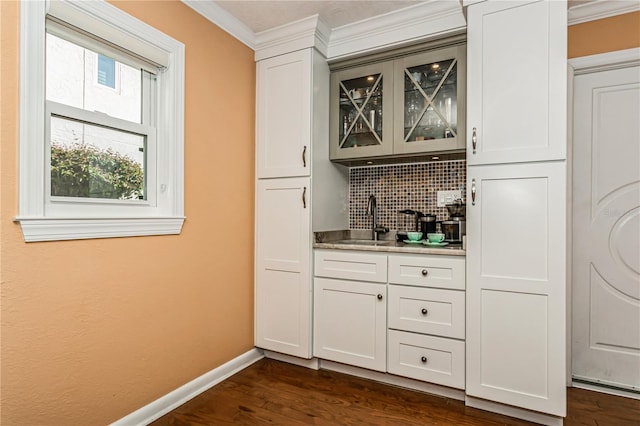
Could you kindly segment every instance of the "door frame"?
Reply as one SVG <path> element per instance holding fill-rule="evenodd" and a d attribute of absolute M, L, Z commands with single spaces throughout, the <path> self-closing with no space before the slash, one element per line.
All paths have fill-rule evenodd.
<path fill-rule="evenodd" d="M 574 113 L 573 107 L 574 97 L 574 80 L 575 76 L 636 66 L 640 66 L 640 48 L 627 49 L 568 59 L 568 87 L 567 164 L 567 285 L 568 296 L 567 301 L 567 378 L 567 387 L 575 387 L 622 396 L 640 399 L 638 394 L 591 385 L 580 383 L 574 383 L 572 377 L 572 323 L 573 279 L 572 275 L 573 259 L 573 249 L 572 232 L 573 210 L 572 186 L 573 182 L 573 135 Z"/>

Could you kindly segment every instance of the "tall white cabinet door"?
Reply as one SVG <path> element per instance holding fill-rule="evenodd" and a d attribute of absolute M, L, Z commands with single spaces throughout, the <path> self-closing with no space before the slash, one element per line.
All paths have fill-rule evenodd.
<path fill-rule="evenodd" d="M 563 417 L 566 411 L 566 189 L 566 163 L 557 162 L 469 167 L 468 174 L 467 241 L 467 389 L 467 395 Z"/>
<path fill-rule="evenodd" d="M 311 357 L 311 277 L 310 273 L 311 253 L 310 210 L 310 178 L 286 178 L 278 179 L 258 180 L 257 187 L 255 301 L 255 343 L 257 347 L 306 358 Z"/>
<path fill-rule="evenodd" d="M 563 1 L 490 1 L 469 6 L 467 13 L 468 24 L 467 69 L 467 153 L 468 165 L 566 159 L 566 61 L 567 4 Z"/>
<path fill-rule="evenodd" d="M 306 49 L 259 61 L 257 65 L 257 126 L 256 130 L 257 146 L 257 178 L 310 176 L 311 137 L 312 57 L 313 49 Z"/>
<path fill-rule="evenodd" d="M 314 355 L 320 358 L 379 371 L 386 371 L 386 284 L 340 280 L 324 278 L 314 278 Z"/>

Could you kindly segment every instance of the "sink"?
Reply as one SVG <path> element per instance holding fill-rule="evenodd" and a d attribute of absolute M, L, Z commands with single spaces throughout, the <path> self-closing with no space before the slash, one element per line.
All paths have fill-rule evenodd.
<path fill-rule="evenodd" d="M 395 245 L 395 241 L 388 241 L 382 240 L 378 241 L 370 240 L 340 240 L 331 242 L 331 244 L 357 245 L 372 246 L 384 246 Z"/>

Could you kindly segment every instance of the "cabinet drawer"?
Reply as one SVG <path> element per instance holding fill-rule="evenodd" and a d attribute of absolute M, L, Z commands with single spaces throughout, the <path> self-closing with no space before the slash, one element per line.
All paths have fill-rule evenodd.
<path fill-rule="evenodd" d="M 465 293 L 461 291 L 390 285 L 388 289 L 388 308 L 389 328 L 427 334 L 433 334 L 446 337 L 465 339 Z"/>
<path fill-rule="evenodd" d="M 460 257 L 409 255 L 389 255 L 389 283 L 417 286 L 433 287 L 465 290 L 465 259 Z"/>
<path fill-rule="evenodd" d="M 460 389 L 465 389 L 465 343 L 461 341 L 398 331 L 388 330 L 388 372 L 394 374 L 411 378 Z"/>
<path fill-rule="evenodd" d="M 314 255 L 315 259 L 314 276 L 373 282 L 379 282 L 383 283 L 387 281 L 387 255 L 374 253 L 359 253 L 347 252 L 343 250 L 316 250 Z"/>

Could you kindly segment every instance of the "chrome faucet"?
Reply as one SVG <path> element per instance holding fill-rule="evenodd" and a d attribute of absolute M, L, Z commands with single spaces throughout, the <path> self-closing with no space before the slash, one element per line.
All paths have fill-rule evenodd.
<path fill-rule="evenodd" d="M 366 214 L 369 216 L 372 216 L 372 240 L 377 241 L 379 233 L 385 233 L 389 231 L 388 228 L 379 226 L 377 223 L 377 201 L 375 195 L 370 195 L 367 206 Z"/>

